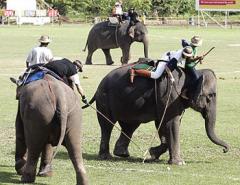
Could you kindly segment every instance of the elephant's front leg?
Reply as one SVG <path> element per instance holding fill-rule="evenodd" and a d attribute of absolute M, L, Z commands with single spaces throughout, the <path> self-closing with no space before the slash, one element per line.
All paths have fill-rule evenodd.
<path fill-rule="evenodd" d="M 23 168 L 26 162 L 26 152 L 27 150 L 25 141 L 24 132 L 23 123 L 20 115 L 19 110 L 18 110 L 15 123 L 16 133 L 16 143 L 15 160 L 15 169 L 18 175 L 22 175 L 23 173 Z"/>
<path fill-rule="evenodd" d="M 102 49 L 105 55 L 106 61 L 107 66 L 108 65 L 112 65 L 114 63 L 111 56 L 110 51 L 110 49 Z"/>
<path fill-rule="evenodd" d="M 40 167 L 38 174 L 40 176 L 44 176 L 44 177 L 48 176 L 52 176 L 52 167 L 50 163 L 51 161 L 51 159 L 53 155 L 53 148 L 51 144 L 47 144 L 44 148 L 44 150 L 42 152 Z"/>
<path fill-rule="evenodd" d="M 130 45 L 125 45 L 121 47 L 122 51 L 122 55 L 121 60 L 122 65 L 127 64 L 130 59 Z"/>
<path fill-rule="evenodd" d="M 114 151 L 114 155 L 121 157 L 129 157 L 130 155 L 128 149 L 129 144 L 133 134 L 135 130 L 139 127 L 140 123 L 128 123 L 119 121 L 119 123 L 122 129 L 122 132 L 120 136 L 115 145 Z M 125 133 L 128 136 L 127 138 L 125 135 Z"/>
<path fill-rule="evenodd" d="M 170 158 L 168 162 L 170 164 L 182 165 L 185 164 L 185 163 L 181 157 L 180 156 L 180 136 L 179 131 L 181 116 L 177 116 L 175 117 L 167 123 L 167 128 L 169 131 L 169 139 L 168 137 L 169 143 L 169 152 Z"/>

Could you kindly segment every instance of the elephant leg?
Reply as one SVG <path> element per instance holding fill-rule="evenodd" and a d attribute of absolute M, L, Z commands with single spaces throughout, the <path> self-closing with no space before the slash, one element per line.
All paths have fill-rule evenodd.
<path fill-rule="evenodd" d="M 149 160 L 153 161 L 159 159 L 160 156 L 168 150 L 168 149 L 167 132 L 165 131 L 167 131 L 165 123 L 162 123 L 161 127 L 159 131 L 159 137 L 161 141 L 161 144 L 160 145 L 155 147 L 151 147 L 149 150 L 150 156 L 151 154 L 151 159 Z M 159 122 L 160 121 L 155 121 L 156 130 L 157 128 L 158 130 Z"/>
<path fill-rule="evenodd" d="M 20 115 L 19 108 L 18 109 L 18 110 L 15 123 L 16 133 L 16 143 L 15 160 L 15 169 L 18 175 L 22 175 L 23 172 L 23 168 L 26 162 L 26 155 L 27 149 L 25 141 L 24 133 L 24 129 L 22 120 Z"/>
<path fill-rule="evenodd" d="M 129 157 L 130 155 L 128 149 L 129 144 L 133 134 L 135 130 L 139 127 L 140 123 L 127 123 L 119 121 L 119 123 L 122 129 L 122 132 L 120 136 L 115 145 L 114 151 L 114 155 L 121 157 Z M 122 133 L 124 133 L 130 138 L 128 138 Z"/>
<path fill-rule="evenodd" d="M 122 48 L 121 46 L 122 51 L 122 55 L 121 60 L 122 65 L 127 64 L 130 58 L 130 45 L 126 45 L 128 46 L 124 45 Z"/>
<path fill-rule="evenodd" d="M 36 171 L 38 159 L 40 155 L 41 151 L 42 150 L 37 150 L 29 148 L 28 149 L 28 153 L 26 165 L 25 165 L 21 180 L 22 183 L 31 183 L 35 182 L 36 175 Z"/>
<path fill-rule="evenodd" d="M 106 60 L 106 64 L 108 65 L 112 65 L 114 63 L 111 56 L 110 51 L 110 49 L 102 49 L 103 53 L 104 52 Z"/>
<path fill-rule="evenodd" d="M 51 144 L 47 144 L 44 148 L 43 152 L 42 150 L 41 161 L 40 166 L 38 174 L 40 176 L 46 177 L 48 176 L 52 176 L 52 168 L 51 164 L 50 164 L 53 153 L 53 148 Z"/>
<path fill-rule="evenodd" d="M 94 52 L 96 49 L 92 49 L 88 48 L 88 53 L 85 64 L 88 65 L 92 65 L 92 56 Z"/>
<path fill-rule="evenodd" d="M 109 115 L 105 114 L 105 116 L 111 120 L 113 122 L 111 124 L 108 120 L 107 120 L 101 115 L 98 113 L 97 115 L 98 119 L 101 129 L 101 139 L 99 153 L 98 155 L 100 159 L 104 159 L 103 160 L 111 158 L 111 155 L 109 149 L 109 143 L 111 135 L 112 130 L 114 125 L 112 124 L 113 123 L 115 124 L 116 122 L 111 119 Z M 100 111 L 102 112 L 101 109 Z"/>
<path fill-rule="evenodd" d="M 73 128 L 67 128 L 67 134 L 64 139 L 66 148 L 67 148 L 69 156 L 73 164 L 74 168 L 76 172 L 77 185 L 87 185 L 88 183 L 86 172 L 85 168 L 83 164 L 82 152 L 81 145 L 81 140 L 80 133 L 81 129 L 77 129 L 82 127 L 77 125 L 80 125 L 78 121 L 77 124 L 75 124 L 71 126 Z"/>
<path fill-rule="evenodd" d="M 169 150 L 170 158 L 168 162 L 170 164 L 182 165 L 186 163 L 181 159 L 180 154 L 180 138 L 179 129 L 181 116 L 177 116 L 167 123 L 167 129 L 169 129 Z"/>

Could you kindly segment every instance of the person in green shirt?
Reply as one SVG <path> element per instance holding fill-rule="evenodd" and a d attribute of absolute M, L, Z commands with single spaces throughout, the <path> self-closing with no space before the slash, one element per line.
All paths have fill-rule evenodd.
<path fill-rule="evenodd" d="M 201 37 L 197 36 L 193 36 L 191 39 L 191 42 L 189 43 L 185 40 L 183 38 L 182 42 L 182 46 L 184 47 L 188 46 L 192 47 L 193 52 L 193 56 L 187 60 L 186 61 L 185 68 L 188 74 L 190 74 L 192 78 L 192 83 L 195 84 L 199 78 L 199 76 L 195 68 L 195 67 L 199 61 L 201 63 L 202 59 L 203 61 L 203 56 L 197 56 L 197 47 L 201 46 L 202 45 L 202 41 Z"/>

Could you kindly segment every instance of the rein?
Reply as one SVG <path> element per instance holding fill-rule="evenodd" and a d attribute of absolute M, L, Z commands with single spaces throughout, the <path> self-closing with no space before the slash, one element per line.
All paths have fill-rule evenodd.
<path fill-rule="evenodd" d="M 167 111 L 168 103 L 169 105 L 170 96 L 172 92 L 172 88 L 174 83 L 174 80 L 173 75 L 172 75 L 170 70 L 168 71 L 167 72 L 170 77 L 170 89 L 167 100 L 161 120 L 157 129 L 155 133 L 156 134 L 153 134 L 150 144 L 150 145 L 146 151 L 144 153 L 143 158 L 144 158 L 142 162 L 143 163 L 144 163 L 147 157 L 147 153 L 149 152 L 149 149 L 152 145 L 155 138 L 158 134 L 164 119 L 165 115 Z M 158 80 L 155 80 L 155 93 L 156 107 L 158 110 L 158 102 L 157 89 L 157 85 L 156 81 Z"/>
<path fill-rule="evenodd" d="M 144 152 L 144 150 L 136 143 L 124 132 L 120 129 L 122 128 L 120 128 L 114 123 L 106 116 L 96 108 L 91 105 L 92 104 L 87 103 L 90 107 L 98 113 L 104 118 L 119 131 L 121 132 L 119 133 L 121 133 L 131 141 L 141 152 Z"/>

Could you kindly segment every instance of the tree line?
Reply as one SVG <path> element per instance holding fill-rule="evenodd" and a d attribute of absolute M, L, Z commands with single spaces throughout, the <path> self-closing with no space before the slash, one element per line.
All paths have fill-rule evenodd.
<path fill-rule="evenodd" d="M 141 14 L 145 13 L 146 15 L 151 16 L 155 15 L 160 16 L 170 16 L 187 15 L 195 13 L 195 0 L 122 0 L 123 4 L 123 10 L 126 11 L 130 8 L 135 8 L 138 13 Z M 65 15 L 86 16 L 86 15 L 93 16 L 109 16 L 116 1 L 117 0 L 44 0 L 54 8 L 58 9 L 61 15 Z"/>
<path fill-rule="evenodd" d="M 144 13 L 149 17 L 156 16 L 162 17 L 167 16 L 186 16 L 193 15 L 197 13 L 195 9 L 195 0 L 122 0 L 123 4 L 123 10 L 126 11 L 133 7 L 140 15 Z M 74 17 L 83 17 L 88 16 L 92 17 L 97 16 L 109 16 L 111 13 L 116 0 L 45 0 L 49 5 L 59 11 L 60 15 Z M 4 9 L 6 6 L 6 0 L 0 0 L 0 9 Z M 218 12 L 212 12 L 211 15 L 217 14 L 221 14 Z M 234 15 L 239 13 L 230 13 Z M 39 1 L 45 1 L 43 0 L 36 0 Z"/>

